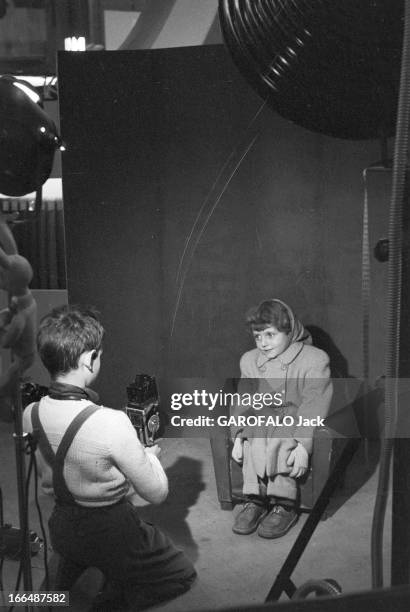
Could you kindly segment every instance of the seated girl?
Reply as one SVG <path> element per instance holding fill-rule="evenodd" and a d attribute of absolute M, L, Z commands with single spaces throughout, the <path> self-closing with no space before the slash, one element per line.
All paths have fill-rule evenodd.
<path fill-rule="evenodd" d="M 328 414 L 333 391 L 330 375 L 328 354 L 311 345 L 311 338 L 288 305 L 276 298 L 262 302 L 248 314 L 247 323 L 257 346 L 243 355 L 240 361 L 241 378 L 239 389 L 242 393 L 266 393 L 268 397 L 280 392 L 280 405 L 265 405 L 258 414 L 275 415 L 274 423 L 261 426 L 247 426 L 235 432 L 235 438 L 232 454 L 233 459 L 242 465 L 243 477 L 243 490 L 246 500 L 243 508 L 236 517 L 233 528 L 234 533 L 245 535 L 258 530 L 258 535 L 265 538 L 279 538 L 287 532 L 298 520 L 298 480 L 306 474 L 309 466 L 309 456 L 312 451 L 314 427 Z M 243 413 L 243 407 L 239 406 L 239 412 Z"/>

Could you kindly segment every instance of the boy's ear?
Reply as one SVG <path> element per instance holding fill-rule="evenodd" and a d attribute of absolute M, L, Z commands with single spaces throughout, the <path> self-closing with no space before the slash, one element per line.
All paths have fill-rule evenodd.
<path fill-rule="evenodd" d="M 81 367 L 82 365 L 88 369 L 88 370 L 92 371 L 93 363 L 96 358 L 98 354 L 98 352 L 94 350 L 90 350 L 92 351 L 86 351 L 80 355 L 79 364 Z"/>

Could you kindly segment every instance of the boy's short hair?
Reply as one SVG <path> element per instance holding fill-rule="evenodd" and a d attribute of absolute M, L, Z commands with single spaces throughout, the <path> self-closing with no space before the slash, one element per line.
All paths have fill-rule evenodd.
<path fill-rule="evenodd" d="M 274 300 L 267 300 L 257 306 L 252 308 L 247 314 L 246 319 L 246 326 L 252 331 L 259 331 L 269 327 L 274 327 L 281 332 L 290 333 L 291 329 L 291 323 L 288 311 L 283 304 Z"/>
<path fill-rule="evenodd" d="M 64 374 L 77 368 L 81 354 L 87 351 L 94 350 L 98 351 L 101 349 L 104 330 L 98 318 L 98 313 L 93 308 L 77 306 L 64 305 L 53 309 L 50 313 L 44 316 L 40 323 L 37 335 L 37 346 L 40 357 L 52 378 L 60 374 Z"/>

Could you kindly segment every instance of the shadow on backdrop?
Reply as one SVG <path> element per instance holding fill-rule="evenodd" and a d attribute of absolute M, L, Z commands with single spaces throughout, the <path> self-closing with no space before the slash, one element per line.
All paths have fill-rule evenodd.
<path fill-rule="evenodd" d="M 344 385 L 334 385 L 340 394 L 344 392 L 347 398 L 335 397 L 334 401 L 336 405 L 346 405 L 346 418 L 354 418 L 357 426 L 358 434 L 361 438 L 360 444 L 350 463 L 346 468 L 344 477 L 329 504 L 326 515 L 331 516 L 368 481 L 375 471 L 379 462 L 380 448 L 380 434 L 383 428 L 383 389 L 378 387 L 372 388 L 367 388 L 364 382 L 352 376 L 349 372 L 348 362 L 327 332 L 317 326 L 309 325 L 305 327 L 312 335 L 313 345 L 325 351 L 329 355 L 331 375 L 333 379 L 345 379 L 347 390 L 343 391 Z M 340 454 L 345 443 L 343 439 L 335 440 L 336 457 Z M 353 398 L 350 390 L 354 389 Z"/>

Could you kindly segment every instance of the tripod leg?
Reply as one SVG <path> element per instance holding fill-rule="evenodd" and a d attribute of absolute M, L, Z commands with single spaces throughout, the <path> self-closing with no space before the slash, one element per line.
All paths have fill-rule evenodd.
<path fill-rule="evenodd" d="M 294 586 L 290 579 L 291 575 L 306 547 L 323 514 L 327 507 L 331 496 L 334 492 L 343 476 L 345 471 L 358 447 L 360 439 L 350 439 L 347 443 L 312 510 L 307 519 L 294 544 L 277 577 L 267 596 L 265 601 L 275 601 L 279 599 L 283 591 L 293 594 Z"/>

